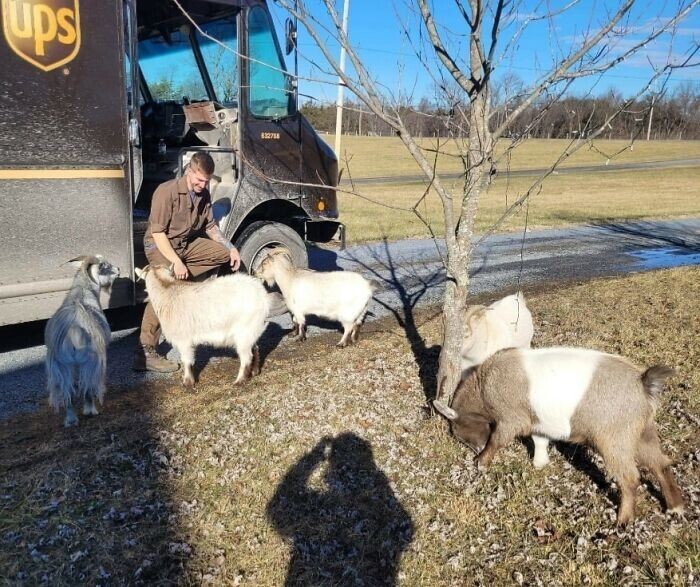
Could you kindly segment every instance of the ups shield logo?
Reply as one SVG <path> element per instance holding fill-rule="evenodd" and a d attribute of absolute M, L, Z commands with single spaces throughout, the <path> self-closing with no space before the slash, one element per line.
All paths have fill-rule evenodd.
<path fill-rule="evenodd" d="M 71 61 L 79 53 L 80 41 L 79 0 L 2 0 L 2 14 L 4 35 L 9 45 L 18 56 L 44 71 L 51 71 Z"/>

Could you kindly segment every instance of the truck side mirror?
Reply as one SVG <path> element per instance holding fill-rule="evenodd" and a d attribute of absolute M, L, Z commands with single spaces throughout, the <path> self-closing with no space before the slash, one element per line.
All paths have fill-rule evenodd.
<path fill-rule="evenodd" d="M 288 55 L 296 48 L 297 32 L 296 26 L 293 21 L 288 17 L 285 22 L 285 37 L 286 41 L 285 46 L 285 54 Z"/>

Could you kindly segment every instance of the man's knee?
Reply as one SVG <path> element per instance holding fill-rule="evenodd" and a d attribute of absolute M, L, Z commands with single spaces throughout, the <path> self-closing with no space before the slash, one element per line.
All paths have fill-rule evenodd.
<path fill-rule="evenodd" d="M 214 252 L 213 258 L 213 262 L 220 264 L 226 264 L 230 259 L 230 253 L 228 248 L 216 242 L 217 248 Z"/>

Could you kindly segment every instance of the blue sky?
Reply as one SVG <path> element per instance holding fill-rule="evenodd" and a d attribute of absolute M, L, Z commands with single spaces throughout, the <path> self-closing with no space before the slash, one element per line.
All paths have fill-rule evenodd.
<path fill-rule="evenodd" d="M 373 76 L 394 96 L 400 93 L 415 102 L 424 97 L 431 99 L 434 95 L 434 81 L 416 56 L 415 48 L 421 41 L 417 17 L 410 7 L 413 3 L 409 0 L 349 0 L 349 36 Z M 533 83 L 547 68 L 559 51 L 564 52 L 588 30 L 595 30 L 601 26 L 608 11 L 617 6 L 616 1 L 580 0 L 573 8 L 552 21 L 530 22 L 518 43 L 496 68 L 495 77 L 498 81 L 508 74 L 515 74 L 527 84 Z M 649 62 L 658 65 L 665 63 L 669 55 L 676 61 L 686 55 L 689 47 L 700 44 L 700 8 L 695 7 L 679 27 L 673 39 L 666 35 L 648 46 L 635 57 L 621 64 L 611 72 L 574 85 L 570 91 L 581 95 L 589 91 L 598 94 L 614 89 L 627 97 L 640 89 L 653 72 Z M 673 14 L 677 3 L 657 0 L 636 3 L 626 24 L 628 33 L 616 39 L 614 51 L 622 51 Z M 305 30 L 300 25 L 299 46 L 299 74 L 303 78 L 334 80 L 312 62 L 323 65 L 324 59 Z M 542 14 L 547 3 L 524 1 L 511 20 L 499 48 L 503 49 L 519 27 L 529 19 Z M 455 3 L 448 0 L 435 0 L 433 4 L 436 17 L 443 33 L 464 31 L 453 8 Z M 331 83 L 322 83 L 300 79 L 300 93 L 309 94 L 321 102 L 335 102 L 337 88 Z M 700 88 L 700 67 L 674 71 L 669 84 L 671 90 L 684 82 Z M 280 34 L 285 13 L 270 4 Z M 466 54 L 466 46 L 463 38 L 450 45 L 456 54 Z M 336 55 L 340 54 L 338 45 L 327 35 L 326 40 L 329 50 Z M 560 7 L 569 2 L 550 0 L 549 7 Z M 288 69 L 293 70 L 293 61 L 290 55 L 287 59 Z M 432 51 L 424 47 L 426 57 L 433 59 Z M 342 0 L 337 0 L 338 11 L 342 11 Z M 399 21 L 406 27 L 408 34 L 402 32 Z M 322 13 L 319 7 L 313 14 Z M 679 0 L 687 4 L 693 0 Z"/>

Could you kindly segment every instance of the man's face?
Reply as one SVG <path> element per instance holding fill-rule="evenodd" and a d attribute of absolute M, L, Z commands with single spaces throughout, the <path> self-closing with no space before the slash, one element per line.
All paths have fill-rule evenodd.
<path fill-rule="evenodd" d="M 189 169 L 188 172 L 188 178 L 189 188 L 196 193 L 200 193 L 206 188 L 208 183 L 211 177 L 199 170 Z"/>

